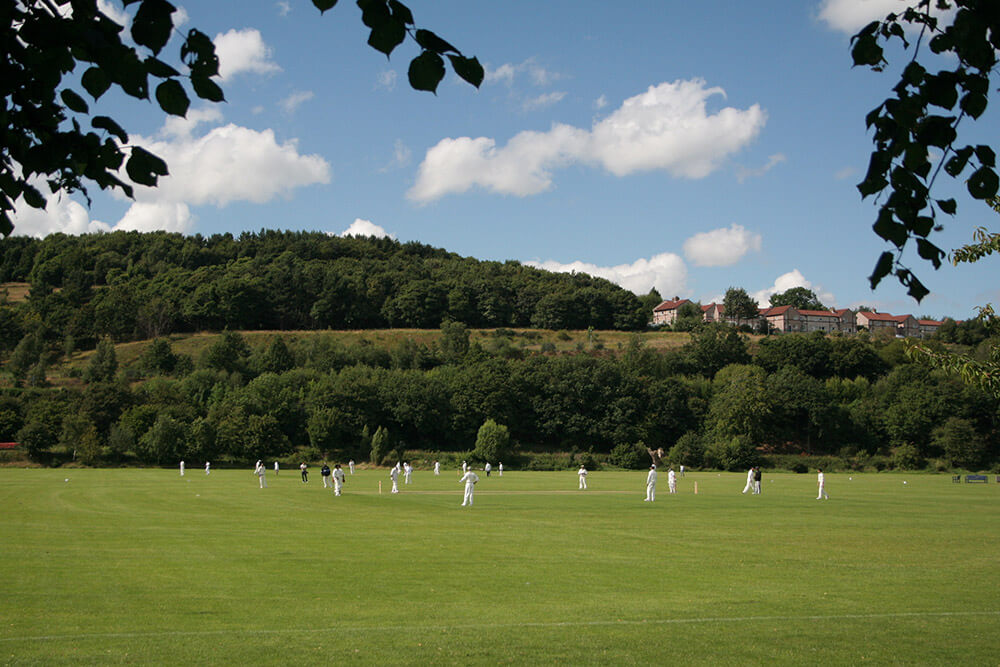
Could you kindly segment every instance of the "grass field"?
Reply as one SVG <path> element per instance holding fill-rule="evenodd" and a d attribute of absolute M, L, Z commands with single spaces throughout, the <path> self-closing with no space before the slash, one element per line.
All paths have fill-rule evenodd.
<path fill-rule="evenodd" d="M 418 471 L 399 495 L 390 495 L 385 471 L 361 471 L 348 479 L 344 497 L 322 489 L 317 469 L 305 486 L 294 471 L 283 472 L 262 491 L 250 471 L 190 469 L 182 479 L 175 470 L 0 469 L 0 663 L 321 664 L 344 661 L 362 664 L 755 664 L 997 664 L 1000 659 L 1000 485 L 954 485 L 948 475 L 827 475 L 828 501 L 815 501 L 815 475 L 765 475 L 762 496 L 742 496 L 743 474 L 689 473 L 671 497 L 662 473 L 656 503 L 642 503 L 645 473 L 593 471 L 586 492 L 577 491 L 575 473 L 515 472 L 480 479 L 473 508 L 462 508 L 458 474 Z"/>

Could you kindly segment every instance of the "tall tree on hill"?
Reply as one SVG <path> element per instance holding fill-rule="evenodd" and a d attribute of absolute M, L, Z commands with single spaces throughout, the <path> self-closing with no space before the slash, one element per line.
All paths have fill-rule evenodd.
<path fill-rule="evenodd" d="M 759 311 L 759 304 L 752 298 L 751 298 L 743 288 L 730 287 L 726 292 L 723 302 L 725 318 L 734 322 L 738 325 L 753 322 L 757 320 Z"/>
<path fill-rule="evenodd" d="M 798 286 L 789 289 L 783 292 L 775 293 L 769 299 L 771 307 L 790 306 L 799 310 L 826 310 L 826 308 L 819 300 L 814 291 L 804 287 Z"/>

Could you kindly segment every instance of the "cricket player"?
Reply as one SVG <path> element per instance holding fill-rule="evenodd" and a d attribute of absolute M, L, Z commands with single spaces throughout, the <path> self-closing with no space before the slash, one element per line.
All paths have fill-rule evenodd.
<path fill-rule="evenodd" d="M 817 476 L 818 490 L 818 494 L 817 499 L 828 499 L 828 496 L 825 490 L 825 476 L 822 469 L 817 469 L 818 473 Z"/>
<path fill-rule="evenodd" d="M 210 474 L 210 462 L 206 461 L 205 468 L 205 474 L 208 475 Z"/>
<path fill-rule="evenodd" d="M 437 461 L 435 461 L 434 466 L 434 475 L 440 475 L 440 463 Z"/>
<path fill-rule="evenodd" d="M 498 462 L 498 476 L 502 476 L 503 474 L 503 465 L 501 461 L 499 464 Z"/>
<path fill-rule="evenodd" d="M 474 486 L 479 480 L 479 478 L 471 469 L 466 471 L 460 481 L 465 483 L 464 497 L 461 506 L 473 505 Z"/>
<path fill-rule="evenodd" d="M 342 491 L 343 485 L 345 481 L 345 475 L 343 470 L 339 464 L 335 464 L 334 469 L 332 474 L 335 494 L 336 496 L 340 496 Z"/>
<path fill-rule="evenodd" d="M 676 475 L 674 470 L 671 467 L 668 472 L 668 489 L 670 494 L 676 494 Z"/>
<path fill-rule="evenodd" d="M 350 474 L 353 475 L 355 471 L 355 462 L 352 458 L 350 461 L 349 459 L 349 466 Z"/>
<path fill-rule="evenodd" d="M 405 484 L 411 484 L 412 466 L 408 462 L 403 463 L 404 481 Z"/>
<path fill-rule="evenodd" d="M 184 476 L 185 472 L 185 464 L 183 460 L 181 460 L 179 466 L 180 464 L 180 476 Z"/>
<path fill-rule="evenodd" d="M 463 460 L 462 465 L 462 469 L 463 475 L 468 472 L 468 467 L 467 462 Z"/>
<path fill-rule="evenodd" d="M 752 491 L 754 487 L 754 469 L 751 467 L 748 471 L 746 485 L 742 492 L 745 495 L 748 491 Z"/>
<path fill-rule="evenodd" d="M 308 483 L 308 476 L 307 465 L 303 461 L 300 465 L 301 478 L 303 483 Z"/>
<path fill-rule="evenodd" d="M 759 466 L 754 466 L 754 495 L 760 495 L 762 490 L 761 486 L 762 478 L 762 473 Z"/>
<path fill-rule="evenodd" d="M 486 462 L 484 469 L 487 477 L 489 477 L 491 472 L 492 468 L 491 464 L 488 462 Z"/>
<path fill-rule="evenodd" d="M 395 466 L 390 469 L 390 475 L 392 482 L 392 486 L 391 493 L 395 494 L 399 492 L 398 489 L 398 482 L 399 470 L 398 466 Z"/>
<path fill-rule="evenodd" d="M 321 468 L 321 475 L 323 484 L 323 488 L 332 488 L 334 485 L 331 479 L 331 471 L 327 463 L 325 461 Z"/>
<path fill-rule="evenodd" d="M 266 475 L 266 469 L 264 465 L 259 461 L 258 462 L 255 469 L 255 473 L 259 479 L 259 484 L 260 488 L 267 488 Z"/>
<path fill-rule="evenodd" d="M 655 501 L 655 493 L 657 478 L 657 473 L 655 464 L 650 466 L 649 472 L 647 476 L 646 485 L 646 497 L 644 501 L 652 502 Z"/>
<path fill-rule="evenodd" d="M 588 471 L 586 470 L 584 465 L 581 465 L 578 471 L 579 485 L 578 489 L 585 490 L 588 488 L 586 478 L 587 480 Z"/>
<path fill-rule="evenodd" d="M 274 472 L 275 476 L 277 476 L 279 472 L 279 462 L 275 460 L 274 465 Z"/>

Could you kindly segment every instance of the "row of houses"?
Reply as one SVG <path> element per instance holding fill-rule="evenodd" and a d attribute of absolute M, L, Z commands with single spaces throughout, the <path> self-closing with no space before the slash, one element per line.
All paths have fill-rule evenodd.
<path fill-rule="evenodd" d="M 710 303 L 700 306 L 703 322 L 727 322 L 733 324 L 747 324 L 758 328 L 765 321 L 772 332 L 808 332 L 821 331 L 830 333 L 855 334 L 861 328 L 873 332 L 888 332 L 895 336 L 925 338 L 934 334 L 942 323 L 940 321 L 917 319 L 910 315 L 892 315 L 884 313 L 846 309 L 816 310 L 797 309 L 791 306 L 779 306 L 760 309 L 756 320 L 736 322 L 733 318 L 726 318 L 723 304 Z M 654 326 L 671 325 L 676 321 L 680 308 L 685 304 L 697 305 L 689 300 L 676 298 L 664 301 L 654 308 L 652 322 Z"/>

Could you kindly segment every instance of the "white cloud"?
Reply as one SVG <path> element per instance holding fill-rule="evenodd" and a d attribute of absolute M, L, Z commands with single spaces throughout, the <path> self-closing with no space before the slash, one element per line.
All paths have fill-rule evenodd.
<path fill-rule="evenodd" d="M 398 76 L 396 70 L 386 70 L 381 72 L 377 76 L 376 87 L 391 91 L 395 88 Z"/>
<path fill-rule="evenodd" d="M 384 173 L 392 169 L 405 167 L 409 165 L 412 159 L 412 152 L 402 139 L 396 139 L 394 143 L 393 156 L 390 162 L 378 171 Z"/>
<path fill-rule="evenodd" d="M 562 78 L 560 74 L 551 71 L 538 64 L 534 58 L 530 58 L 518 64 L 504 64 L 494 68 L 488 64 L 484 68 L 484 82 L 488 84 L 501 83 L 511 86 L 519 75 L 526 74 L 534 86 L 545 87 Z"/>
<path fill-rule="evenodd" d="M 832 307 L 837 303 L 833 294 L 824 290 L 820 285 L 815 285 L 805 278 L 797 268 L 793 270 L 778 277 L 772 286 L 751 294 L 761 307 L 768 307 L 770 303 L 769 299 L 774 294 L 784 292 L 794 287 L 802 287 L 812 290 L 823 304 Z"/>
<path fill-rule="evenodd" d="M 338 235 L 342 237 L 353 236 L 396 239 L 395 235 L 387 233 L 385 229 L 367 220 L 356 218 L 349 228 Z"/>
<path fill-rule="evenodd" d="M 121 3 L 114 3 L 107 0 L 98 0 L 97 5 L 98 10 L 112 20 L 122 26 L 127 28 L 131 21 L 131 16 L 118 5 Z"/>
<path fill-rule="evenodd" d="M 561 101 L 565 96 L 566 92 L 551 92 L 527 99 L 522 104 L 523 110 L 528 111 L 541 109 L 549 107 Z"/>
<path fill-rule="evenodd" d="M 729 266 L 736 263 L 751 251 L 759 251 L 761 247 L 761 236 L 746 230 L 742 225 L 734 224 L 727 228 L 722 228 L 697 234 L 686 240 L 683 247 L 686 258 L 697 266 Z"/>
<path fill-rule="evenodd" d="M 279 16 L 284 17 L 288 16 L 291 11 L 291 7 L 290 3 L 286 0 L 280 0 L 276 5 L 278 9 Z"/>
<path fill-rule="evenodd" d="M 178 6 L 172 17 L 172 21 L 175 28 L 178 28 L 188 23 L 190 18 L 188 13 L 184 7 Z"/>
<path fill-rule="evenodd" d="M 52 233 L 60 232 L 76 235 L 110 230 L 110 225 L 97 221 L 91 221 L 87 209 L 77 202 L 65 196 L 49 196 L 45 210 L 33 208 L 24 203 L 20 198 L 16 201 L 12 219 L 14 226 L 14 235 L 39 237 L 40 238 Z M 41 183 L 34 183 L 40 192 L 46 193 L 49 189 Z"/>
<path fill-rule="evenodd" d="M 515 66 L 508 64 L 504 64 L 497 68 L 493 68 L 487 64 L 484 68 L 484 83 L 489 84 L 500 83 L 504 83 L 508 85 L 512 85 L 515 75 Z"/>
<path fill-rule="evenodd" d="M 298 91 L 293 93 L 279 103 L 282 109 L 287 113 L 293 113 L 301 104 L 314 98 L 314 93 L 311 91 Z"/>
<path fill-rule="evenodd" d="M 853 177 L 858 171 L 853 167 L 848 166 L 840 169 L 834 174 L 835 180 L 844 180 Z"/>
<path fill-rule="evenodd" d="M 190 206 L 211 205 L 221 207 L 236 201 L 264 203 L 279 197 L 289 197 L 296 188 L 330 181 L 330 166 L 321 156 L 300 154 L 295 140 L 278 143 L 272 130 L 259 131 L 230 124 L 218 126 L 223 117 L 217 109 L 191 110 L 186 118 L 169 117 L 155 138 L 132 137 L 134 144 L 141 146 L 166 160 L 171 174 L 160 178 L 158 187 L 135 186 L 135 200 L 114 229 L 189 231 L 194 222 Z M 77 233 L 110 229 L 106 223 L 89 220 L 87 210 L 72 200 L 50 198 L 46 212 L 33 211 L 25 205 L 18 205 L 18 233 L 40 235 L 58 231 Z M 203 122 L 215 126 L 199 134 L 195 132 Z"/>
<path fill-rule="evenodd" d="M 889 13 L 902 14 L 908 6 L 916 6 L 917 0 L 823 0 L 820 7 L 819 19 L 823 21 L 832 29 L 848 34 L 853 35 L 872 21 L 883 20 Z M 932 2 L 932 10 L 942 18 L 946 18 L 955 11 L 942 13 L 935 9 Z"/>
<path fill-rule="evenodd" d="M 742 167 L 737 168 L 737 179 L 739 183 L 745 182 L 748 178 L 759 177 L 764 175 L 775 166 L 786 161 L 786 155 L 779 153 L 769 156 L 767 163 L 760 167 L 753 169 Z"/>
<path fill-rule="evenodd" d="M 686 289 L 687 270 L 683 260 L 678 255 L 671 253 L 662 253 L 647 259 L 641 258 L 632 263 L 609 267 L 602 267 L 594 264 L 578 261 L 566 264 L 551 260 L 542 262 L 526 260 L 523 264 L 553 272 L 571 273 L 569 272 L 584 273 L 609 280 L 639 295 L 647 294 L 653 286 L 662 294 L 684 293 Z"/>
<path fill-rule="evenodd" d="M 646 92 L 628 99 L 611 115 L 595 123 L 590 131 L 556 123 L 548 132 L 525 131 L 516 135 L 503 148 L 497 148 L 495 140 L 487 137 L 446 138 L 428 150 L 419 168 L 416 182 L 407 195 L 417 202 L 427 202 L 447 194 L 464 192 L 475 186 L 497 193 L 525 196 L 545 191 L 552 186 L 552 169 L 576 163 L 597 165 L 620 177 L 634 172 L 661 169 L 676 177 L 703 178 L 718 168 L 729 155 L 741 149 L 756 137 L 766 123 L 766 113 L 756 104 L 745 110 L 727 107 L 711 114 L 706 109 L 706 99 L 725 92 L 719 88 L 708 88 L 702 79 L 652 85 Z"/>
<path fill-rule="evenodd" d="M 608 102 L 606 96 L 602 94 L 601 96 L 597 98 L 594 102 L 594 108 L 598 110 L 602 109 L 607 106 Z"/>
<path fill-rule="evenodd" d="M 251 28 L 240 30 L 232 29 L 227 32 L 216 35 L 214 42 L 219 60 L 219 74 L 221 79 L 226 80 L 239 73 L 248 72 L 259 74 L 269 74 L 281 71 L 280 67 L 271 59 L 272 55 L 271 48 L 266 45 L 259 31 Z"/>

